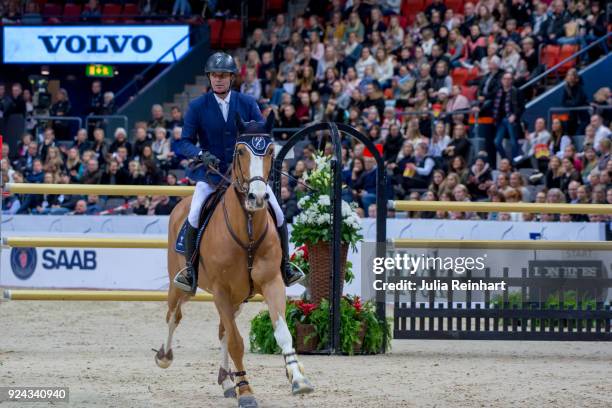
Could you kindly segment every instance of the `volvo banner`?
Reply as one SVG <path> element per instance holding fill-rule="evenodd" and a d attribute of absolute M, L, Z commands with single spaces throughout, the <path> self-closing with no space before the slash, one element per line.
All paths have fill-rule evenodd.
<path fill-rule="evenodd" d="M 96 26 L 4 26 L 3 62 L 14 64 L 69 64 L 110 63 L 114 64 L 127 63 L 154 63 L 171 48 L 176 47 L 163 58 L 161 62 L 170 63 L 181 57 L 189 50 L 189 25 L 156 26 L 122 25 Z"/>

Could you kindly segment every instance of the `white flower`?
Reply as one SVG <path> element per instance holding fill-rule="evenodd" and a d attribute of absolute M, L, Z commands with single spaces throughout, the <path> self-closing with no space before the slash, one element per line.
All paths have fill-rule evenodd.
<path fill-rule="evenodd" d="M 330 197 L 327 195 L 321 195 L 318 201 L 319 205 L 325 206 L 329 206 L 330 204 Z"/>

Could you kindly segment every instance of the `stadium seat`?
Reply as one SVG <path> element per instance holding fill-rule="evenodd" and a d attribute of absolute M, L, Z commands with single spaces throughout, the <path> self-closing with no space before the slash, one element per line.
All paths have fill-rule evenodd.
<path fill-rule="evenodd" d="M 560 47 L 555 45 L 548 45 L 542 48 L 541 55 L 540 59 L 542 64 L 546 66 L 547 69 L 552 67 L 558 63 L 559 61 Z"/>
<path fill-rule="evenodd" d="M 62 14 L 62 6 L 58 4 L 50 3 L 45 3 L 42 10 L 42 15 L 45 21 L 51 23 L 57 23 Z"/>
<path fill-rule="evenodd" d="M 468 73 L 467 80 L 468 82 L 476 79 L 480 76 L 480 72 L 478 68 L 476 67 L 474 67 L 470 69 L 469 68 Z"/>
<path fill-rule="evenodd" d="M 478 88 L 477 86 L 465 86 L 465 85 L 461 87 L 461 94 L 467 98 L 471 101 L 476 100 L 476 99 Z"/>
<path fill-rule="evenodd" d="M 401 7 L 401 15 L 406 16 L 413 16 L 413 17 L 424 9 L 424 0 L 403 0 Z"/>
<path fill-rule="evenodd" d="M 140 15 L 140 12 L 137 4 L 130 3 L 126 3 L 122 12 L 124 21 L 131 20 L 133 20 Z"/>
<path fill-rule="evenodd" d="M 236 47 L 240 46 L 242 39 L 242 21 L 239 19 L 229 19 L 225 21 L 225 25 L 223 31 L 223 35 L 221 41 L 223 46 L 232 47 Z"/>
<path fill-rule="evenodd" d="M 208 21 L 210 28 L 210 38 L 211 46 L 216 47 L 220 46 L 221 35 L 221 31 L 223 26 L 223 22 L 224 21 L 220 20 L 213 19 Z"/>
<path fill-rule="evenodd" d="M 104 5 L 102 11 L 102 21 L 106 23 L 112 23 L 116 22 L 120 19 L 121 11 L 121 4 L 114 4 L 110 3 Z"/>
<path fill-rule="evenodd" d="M 80 21 L 81 9 L 81 5 L 72 3 L 67 3 L 64 8 L 63 15 L 63 19 L 62 17 L 63 22 L 76 22 Z"/>
<path fill-rule="evenodd" d="M 284 10 L 285 6 L 285 1 L 281 0 L 267 0 L 266 3 L 266 9 L 268 13 L 276 13 L 281 12 Z"/>
<path fill-rule="evenodd" d="M 399 23 L 402 28 L 402 29 L 406 29 L 409 23 L 409 19 L 405 16 L 399 16 Z"/>
<path fill-rule="evenodd" d="M 460 67 L 452 70 L 451 73 L 452 83 L 455 85 L 465 86 L 467 83 L 469 72 L 468 74 L 468 69 Z"/>
<path fill-rule="evenodd" d="M 455 14 L 463 14 L 464 0 L 445 0 L 445 4 L 448 8 L 453 10 Z"/>
<path fill-rule="evenodd" d="M 558 62 L 559 63 L 575 54 L 575 53 L 579 51 L 579 45 L 573 45 L 565 44 L 567 45 L 562 45 L 560 50 Z M 576 57 L 566 63 L 559 67 L 558 72 L 559 75 L 564 75 L 570 69 L 576 66 Z"/>

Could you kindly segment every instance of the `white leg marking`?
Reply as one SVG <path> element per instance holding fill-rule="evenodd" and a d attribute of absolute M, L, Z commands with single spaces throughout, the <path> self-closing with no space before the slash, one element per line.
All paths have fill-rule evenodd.
<path fill-rule="evenodd" d="M 292 344 L 292 338 L 287 325 L 280 313 L 276 322 L 276 327 L 274 331 L 274 335 L 278 345 L 281 349 L 283 354 L 291 353 L 295 351 Z M 298 364 L 290 364 L 286 367 L 291 371 L 293 375 L 292 379 L 293 381 L 305 379 L 299 369 Z M 297 361 L 297 357 L 295 356 L 288 357 L 286 362 L 288 363 L 293 361 Z"/>
<path fill-rule="evenodd" d="M 171 346 L 173 335 L 173 334 L 177 326 L 176 321 L 176 308 L 171 314 L 168 324 L 169 331 L 168 332 L 168 336 L 165 349 L 167 353 L 171 348 Z"/>
<path fill-rule="evenodd" d="M 221 342 L 221 367 L 229 372 L 230 370 L 229 363 L 228 342 L 226 333 L 225 332 Z M 222 387 L 224 391 L 234 387 L 234 384 L 228 376 L 222 383 Z"/>

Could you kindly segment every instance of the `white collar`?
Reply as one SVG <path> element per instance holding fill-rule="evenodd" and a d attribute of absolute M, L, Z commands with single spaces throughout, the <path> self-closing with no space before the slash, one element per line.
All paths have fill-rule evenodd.
<path fill-rule="evenodd" d="M 230 90 L 224 99 L 220 98 L 218 95 L 213 93 L 218 103 L 222 103 L 223 102 L 228 104 L 230 103 L 231 91 L 232 90 Z"/>

